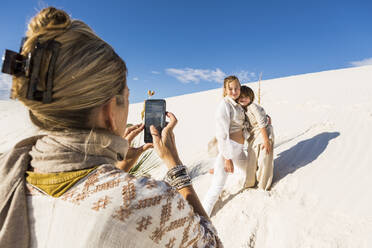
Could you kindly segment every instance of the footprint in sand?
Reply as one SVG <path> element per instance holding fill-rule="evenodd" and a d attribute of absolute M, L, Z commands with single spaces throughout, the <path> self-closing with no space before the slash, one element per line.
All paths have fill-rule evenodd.
<path fill-rule="evenodd" d="M 256 235 L 257 229 L 255 229 L 251 234 L 250 232 L 249 239 L 242 247 L 247 248 L 253 248 L 255 247 L 256 239 Z"/>

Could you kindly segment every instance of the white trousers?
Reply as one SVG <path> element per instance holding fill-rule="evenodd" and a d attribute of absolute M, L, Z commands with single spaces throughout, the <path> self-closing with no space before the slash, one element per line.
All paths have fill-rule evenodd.
<path fill-rule="evenodd" d="M 244 186 L 246 178 L 246 171 L 248 164 L 248 160 L 246 152 L 244 152 L 244 146 L 241 144 L 232 141 L 233 149 L 232 160 L 234 167 L 234 173 L 227 173 L 224 168 L 224 159 L 221 153 L 219 153 L 215 161 L 214 166 L 214 173 L 212 183 L 202 203 L 203 206 L 209 217 L 218 199 L 224 187 L 229 193 L 235 193 L 242 189 Z"/>

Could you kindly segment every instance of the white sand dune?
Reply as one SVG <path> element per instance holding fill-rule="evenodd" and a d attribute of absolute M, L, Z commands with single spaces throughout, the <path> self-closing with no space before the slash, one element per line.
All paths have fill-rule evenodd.
<path fill-rule="evenodd" d="M 273 188 L 269 192 L 253 189 L 246 190 L 236 195 L 226 195 L 217 203 L 212 219 L 226 247 L 372 247 L 372 169 L 372 130 L 372 66 L 366 66 L 346 69 L 322 72 L 262 81 L 262 104 L 272 118 L 276 136 Z M 204 196 L 212 177 L 206 172 L 213 164 L 213 158 L 207 157 L 207 143 L 214 135 L 215 130 L 214 117 L 215 108 L 221 99 L 222 89 L 217 89 L 193 94 L 167 98 L 167 109 L 175 114 L 179 121 L 175 131 L 178 148 L 183 162 L 189 166 L 194 178 L 194 186 L 200 197 Z M 0 109 L 2 114 L 0 118 L 0 153 L 12 146 L 17 140 L 34 132 L 29 123 L 25 110 L 16 102 L 0 101 Z M 133 104 L 130 108 L 129 123 L 139 123 L 143 104 Z M 156 170 L 155 177 L 159 177 L 165 169 Z M 251 87 L 257 90 L 257 83 L 251 83 Z"/>
<path fill-rule="evenodd" d="M 217 205 L 212 218 L 226 247 L 372 247 L 372 145 L 372 66 L 361 67 L 316 73 L 262 81 L 262 104 L 272 118 L 276 136 L 274 171 L 274 184 L 271 191 L 267 192 L 251 189 L 232 196 L 226 196 Z M 208 188 L 211 178 L 207 171 L 214 161 L 206 156 L 207 143 L 215 135 L 214 117 L 215 109 L 223 91 L 219 89 L 167 99 L 168 110 L 174 112 L 180 121 L 175 132 L 179 150 L 184 162 L 195 170 L 194 186 L 202 199 Z M 142 104 L 132 105 L 130 116 L 132 122 L 137 121 Z M 248 85 L 257 90 L 257 83 Z"/>

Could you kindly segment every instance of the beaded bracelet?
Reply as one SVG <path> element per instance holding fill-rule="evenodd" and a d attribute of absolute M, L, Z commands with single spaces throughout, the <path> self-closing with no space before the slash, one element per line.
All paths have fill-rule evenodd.
<path fill-rule="evenodd" d="M 186 166 L 182 165 L 178 165 L 169 170 L 168 171 L 166 175 L 167 178 L 168 176 L 168 178 L 173 180 L 174 179 L 177 177 L 184 175 L 188 175 Z"/>
<path fill-rule="evenodd" d="M 188 173 L 187 170 L 186 166 L 182 165 L 177 165 L 177 166 L 169 170 L 166 175 L 164 179 L 167 182 L 173 187 L 177 188 L 178 190 L 183 188 L 192 184 L 191 182 L 191 178 Z"/>

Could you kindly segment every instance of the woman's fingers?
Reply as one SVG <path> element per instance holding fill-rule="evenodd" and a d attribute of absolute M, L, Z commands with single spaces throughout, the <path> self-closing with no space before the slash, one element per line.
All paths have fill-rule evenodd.
<path fill-rule="evenodd" d="M 183 164 L 179 159 L 174 137 L 173 129 L 177 123 L 177 119 L 173 114 L 168 112 L 167 115 L 171 121 L 169 123 L 162 131 L 161 137 L 158 131 L 153 124 L 150 127 L 150 132 L 152 136 L 153 140 L 153 146 L 155 151 L 167 166 L 168 168 L 172 168 L 176 165 Z"/>
<path fill-rule="evenodd" d="M 153 144 L 151 143 L 147 143 L 141 146 L 136 148 L 131 148 L 134 149 L 136 155 L 139 157 L 142 153 L 151 148 L 153 148 Z"/>
<path fill-rule="evenodd" d="M 136 136 L 144 129 L 144 124 L 139 124 L 138 123 L 137 128 L 135 128 L 132 132 L 133 135 Z"/>
<path fill-rule="evenodd" d="M 130 143 L 144 128 L 144 124 L 137 124 L 139 125 L 135 125 L 128 128 L 127 129 L 125 133 L 124 138 L 128 140 Z"/>
<path fill-rule="evenodd" d="M 136 125 L 133 125 L 129 127 L 126 128 L 124 133 L 124 137 L 127 135 L 139 126 L 140 124 Z"/>
<path fill-rule="evenodd" d="M 142 152 L 143 152 L 151 148 L 153 148 L 153 144 L 151 143 L 146 143 L 146 144 L 142 146 Z"/>
<path fill-rule="evenodd" d="M 151 124 L 150 128 L 150 132 L 152 136 L 153 140 L 153 145 L 155 146 L 159 144 L 160 142 L 160 136 L 158 131 L 153 124 L 152 126 Z"/>
<path fill-rule="evenodd" d="M 167 116 L 170 120 L 167 126 L 165 127 L 168 129 L 169 129 L 173 130 L 177 123 L 178 122 L 177 119 L 173 113 L 169 112 L 166 113 Z"/>
<path fill-rule="evenodd" d="M 128 133 L 139 127 L 141 124 L 135 124 L 137 125 L 133 125 L 127 128 Z"/>

